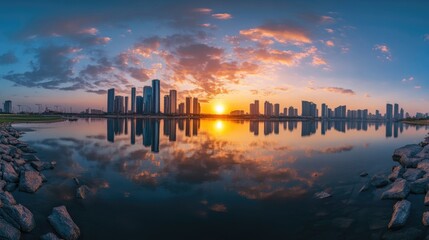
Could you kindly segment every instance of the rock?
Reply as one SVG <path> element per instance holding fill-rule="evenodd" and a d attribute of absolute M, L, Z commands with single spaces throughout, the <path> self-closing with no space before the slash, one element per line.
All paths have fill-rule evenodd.
<path fill-rule="evenodd" d="M 59 238 L 53 233 L 49 233 L 42 235 L 40 238 L 40 240 L 63 240 Z"/>
<path fill-rule="evenodd" d="M 425 196 L 424 201 L 424 203 L 427 207 L 429 204 L 429 191 L 428 191 Z"/>
<path fill-rule="evenodd" d="M 32 213 L 26 208 L 20 204 L 15 204 L 17 205 L 5 205 L 1 208 L 0 209 L 0 216 L 5 220 L 15 227 L 25 232 L 30 232 L 35 226 L 35 221 Z"/>
<path fill-rule="evenodd" d="M 381 239 L 386 240 L 415 240 L 422 239 L 423 233 L 423 231 L 419 229 L 412 227 L 408 228 L 406 228 L 394 231 L 388 231 L 384 233 Z"/>
<path fill-rule="evenodd" d="M 75 181 L 76 185 L 78 185 L 79 187 L 80 183 L 80 182 L 78 178 L 74 177 L 73 180 Z"/>
<path fill-rule="evenodd" d="M 379 174 L 375 175 L 371 178 L 371 185 L 376 186 L 374 187 L 380 188 L 385 186 L 389 183 L 386 177 L 386 176 Z"/>
<path fill-rule="evenodd" d="M 85 199 L 88 195 L 92 193 L 92 191 L 87 185 L 83 185 L 78 188 L 77 187 L 76 196 L 78 199 Z"/>
<path fill-rule="evenodd" d="M 1 159 L 2 159 L 8 162 L 12 162 L 13 160 L 13 158 L 9 155 L 3 154 Z"/>
<path fill-rule="evenodd" d="M 381 199 L 405 199 L 408 195 L 410 191 L 410 187 L 408 185 L 407 181 L 403 179 L 397 179 L 392 185 L 390 189 L 386 191 L 382 194 Z"/>
<path fill-rule="evenodd" d="M 4 188 L 7 184 L 8 183 L 3 180 L 0 180 L 0 192 L 4 191 Z"/>
<path fill-rule="evenodd" d="M 368 176 L 368 173 L 367 172 L 363 172 L 359 174 L 361 175 L 359 176 L 363 177 Z"/>
<path fill-rule="evenodd" d="M 429 159 L 426 159 L 422 160 L 422 161 L 418 163 L 417 168 L 422 170 L 426 172 L 426 173 L 429 172 Z"/>
<path fill-rule="evenodd" d="M 371 187 L 371 185 L 369 181 L 365 183 L 362 187 L 359 192 L 363 192 L 369 190 Z"/>
<path fill-rule="evenodd" d="M 11 192 L 15 191 L 18 186 L 18 184 L 16 183 L 9 183 L 5 186 L 4 190 L 10 192 Z"/>
<path fill-rule="evenodd" d="M 15 240 L 19 240 L 21 235 L 21 232 L 10 224 L 1 218 L 0 219 L 0 239 Z"/>
<path fill-rule="evenodd" d="M 402 200 L 397 202 L 394 206 L 394 211 L 392 215 L 391 219 L 388 225 L 388 229 L 397 228 L 404 226 L 410 214 L 411 203 L 406 200 Z"/>
<path fill-rule="evenodd" d="M 416 157 L 423 158 L 429 158 L 429 145 L 426 145 L 419 153 L 415 155 Z"/>
<path fill-rule="evenodd" d="M 56 163 L 57 162 L 50 162 L 36 161 L 32 161 L 31 164 L 32 167 L 36 169 L 36 170 L 40 172 L 41 171 L 49 169 L 53 169 L 55 167 Z"/>
<path fill-rule="evenodd" d="M 400 158 L 399 162 L 403 167 L 408 168 L 416 168 L 418 164 L 422 159 L 421 158 L 411 157 L 404 156 Z"/>
<path fill-rule="evenodd" d="M 416 169 L 410 168 L 404 172 L 403 177 L 405 179 L 408 181 L 415 181 L 420 178 L 426 173 L 420 169 Z"/>
<path fill-rule="evenodd" d="M 36 192 L 40 187 L 41 186 L 43 181 L 41 177 L 38 172 L 34 171 L 23 171 L 21 174 L 20 180 L 19 183 L 19 190 L 22 191 L 32 193 Z"/>
<path fill-rule="evenodd" d="M 322 199 L 331 197 L 332 195 L 324 191 L 320 192 L 318 192 L 314 194 L 315 197 L 319 199 Z"/>
<path fill-rule="evenodd" d="M 74 222 L 70 216 L 65 206 L 61 206 L 53 208 L 52 214 L 48 217 L 48 219 L 50 223 L 58 234 L 63 238 L 67 240 L 74 240 L 78 238 L 80 234 L 80 230 L 79 228 Z"/>
<path fill-rule="evenodd" d="M 409 184 L 410 188 L 410 192 L 416 194 L 422 194 L 426 193 L 427 189 L 427 185 L 429 184 L 429 178 L 425 177 L 427 178 L 421 178 Z"/>
<path fill-rule="evenodd" d="M 396 161 L 403 157 L 404 156 L 408 157 L 412 157 L 421 152 L 423 148 L 420 145 L 416 144 L 410 144 L 394 150 L 393 159 Z"/>
<path fill-rule="evenodd" d="M 19 176 L 18 174 L 10 163 L 4 162 L 2 164 L 3 178 L 5 181 L 10 182 L 18 182 Z"/>
<path fill-rule="evenodd" d="M 36 156 L 33 154 L 27 153 L 23 153 L 21 157 L 25 160 L 28 161 L 40 161 L 40 159 Z"/>
<path fill-rule="evenodd" d="M 13 205 L 17 204 L 17 203 L 12 194 L 6 191 L 7 192 L 0 192 L 0 201 L 5 205 Z"/>
<path fill-rule="evenodd" d="M 393 182 L 398 178 L 401 178 L 403 174 L 405 171 L 405 169 L 401 166 L 395 166 L 392 168 L 392 172 L 388 177 L 388 179 Z"/>
<path fill-rule="evenodd" d="M 27 162 L 23 159 L 16 159 L 15 161 L 16 165 L 21 166 L 22 166 Z"/>
<path fill-rule="evenodd" d="M 423 213 L 422 222 L 424 226 L 428 226 L 429 224 L 429 211 L 427 211 Z"/>

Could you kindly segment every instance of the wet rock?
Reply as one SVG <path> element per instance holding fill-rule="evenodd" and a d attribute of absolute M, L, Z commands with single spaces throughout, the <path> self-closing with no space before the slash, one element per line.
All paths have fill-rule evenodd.
<path fill-rule="evenodd" d="M 426 193 L 427 189 L 427 185 L 429 184 L 429 178 L 421 178 L 417 180 L 413 182 L 412 182 L 409 184 L 410 188 L 410 192 L 416 194 L 422 194 Z"/>
<path fill-rule="evenodd" d="M 422 159 L 421 158 L 411 157 L 403 156 L 399 161 L 399 162 L 403 167 L 408 168 L 416 168 L 419 162 L 421 162 Z"/>
<path fill-rule="evenodd" d="M 420 169 L 416 169 L 410 168 L 404 172 L 403 177 L 405 179 L 408 181 L 415 181 L 420 178 L 426 173 Z"/>
<path fill-rule="evenodd" d="M 13 160 L 13 158 L 9 155 L 3 154 L 1 158 L 2 159 L 8 162 L 12 162 Z"/>
<path fill-rule="evenodd" d="M 23 159 L 16 159 L 15 162 L 15 164 L 19 166 L 22 166 L 27 162 Z"/>
<path fill-rule="evenodd" d="M 410 191 L 410 187 L 408 185 L 407 181 L 403 179 L 397 179 L 392 185 L 390 189 L 386 191 L 382 194 L 381 199 L 405 199 L 408 195 Z"/>
<path fill-rule="evenodd" d="M 363 192 L 368 190 L 372 187 L 371 186 L 370 182 L 366 182 L 362 187 L 359 192 Z"/>
<path fill-rule="evenodd" d="M 367 172 L 363 172 L 359 174 L 361 175 L 359 176 L 363 177 L 368 176 L 368 173 Z"/>
<path fill-rule="evenodd" d="M 12 194 L 11 193 L 6 191 L 7 192 L 0 192 L 0 201 L 5 205 L 13 205 L 17 204 L 17 203 Z"/>
<path fill-rule="evenodd" d="M 18 184 L 16 183 L 8 183 L 4 188 L 5 191 L 11 192 L 15 191 L 18 186 Z"/>
<path fill-rule="evenodd" d="M 21 235 L 21 232 L 10 224 L 1 218 L 0 219 L 0 239 L 15 240 L 19 240 Z"/>
<path fill-rule="evenodd" d="M 57 237 L 54 233 L 49 233 L 42 235 L 40 238 L 40 240 L 61 240 L 61 239 Z"/>
<path fill-rule="evenodd" d="M 324 191 L 320 192 L 318 192 L 314 194 L 315 198 L 322 199 L 328 198 L 332 196 L 332 195 Z"/>
<path fill-rule="evenodd" d="M 429 158 L 429 145 L 426 145 L 419 153 L 415 155 L 416 157 L 423 158 Z"/>
<path fill-rule="evenodd" d="M 21 175 L 19 185 L 19 190 L 22 191 L 32 193 L 36 192 L 39 189 L 43 182 L 41 177 L 38 172 L 34 171 L 25 171 L 21 173 Z"/>
<path fill-rule="evenodd" d="M 85 199 L 88 195 L 92 194 L 92 190 L 86 185 L 83 185 L 78 188 L 77 187 L 76 196 L 78 199 Z"/>
<path fill-rule="evenodd" d="M 73 179 L 77 186 L 78 185 L 79 187 L 80 183 L 80 182 L 78 178 L 74 177 Z"/>
<path fill-rule="evenodd" d="M 53 169 L 55 167 L 56 163 L 57 162 L 50 162 L 36 161 L 32 161 L 31 164 L 31 166 L 35 169 L 40 172 L 41 171 L 49 169 Z"/>
<path fill-rule="evenodd" d="M 26 208 L 20 204 L 16 204 L 18 205 L 5 205 L 1 208 L 0 209 L 0 216 L 5 220 L 15 227 L 25 232 L 30 232 L 35 226 L 35 221 L 32 213 Z"/>
<path fill-rule="evenodd" d="M 3 162 L 1 165 L 2 170 L 3 174 L 3 179 L 8 182 L 18 182 L 19 176 L 18 174 L 10 163 L 6 162 Z"/>
<path fill-rule="evenodd" d="M 402 200 L 397 202 L 394 206 L 394 211 L 392 215 L 391 219 L 388 225 L 389 230 L 390 229 L 395 228 L 399 228 L 405 225 L 406 222 L 410 214 L 411 203 L 406 200 Z"/>
<path fill-rule="evenodd" d="M 383 234 L 382 239 L 385 240 L 415 240 L 422 239 L 423 233 L 423 231 L 419 229 L 412 227 L 408 228 L 406 228 L 394 231 L 387 231 L 387 232 Z"/>
<path fill-rule="evenodd" d="M 429 224 L 429 211 L 425 211 L 427 212 L 424 212 L 422 218 L 422 222 L 424 226 L 428 226 Z"/>
<path fill-rule="evenodd" d="M 410 144 L 394 150 L 393 159 L 396 160 L 396 161 L 405 156 L 408 157 L 412 157 L 421 152 L 423 148 L 420 145 L 416 144 Z"/>
<path fill-rule="evenodd" d="M 405 171 L 405 169 L 401 166 L 394 166 L 391 173 L 388 177 L 389 180 L 393 182 L 398 178 L 402 178 L 402 176 Z"/>
<path fill-rule="evenodd" d="M 0 180 L 0 192 L 4 191 L 4 188 L 7 184 L 8 183 L 3 180 Z"/>
<path fill-rule="evenodd" d="M 385 175 L 377 174 L 378 175 L 374 175 L 371 179 L 371 185 L 377 187 L 375 188 L 380 188 L 385 186 L 389 183 Z"/>
<path fill-rule="evenodd" d="M 25 160 L 28 161 L 40 161 L 40 159 L 36 156 L 33 154 L 27 153 L 23 153 L 21 157 Z"/>
<path fill-rule="evenodd" d="M 418 163 L 417 168 L 422 170 L 426 172 L 429 172 L 429 159 L 426 159 L 422 160 L 422 161 Z"/>
<path fill-rule="evenodd" d="M 424 201 L 424 203 L 427 207 L 429 204 L 429 191 L 428 191 L 425 196 Z"/>
<path fill-rule="evenodd" d="M 61 206 L 53 208 L 52 214 L 48 217 L 48 219 L 50 223 L 58 234 L 63 238 L 67 240 L 74 240 L 78 238 L 80 234 L 80 230 L 76 224 L 74 223 L 69 214 L 65 206 Z"/>

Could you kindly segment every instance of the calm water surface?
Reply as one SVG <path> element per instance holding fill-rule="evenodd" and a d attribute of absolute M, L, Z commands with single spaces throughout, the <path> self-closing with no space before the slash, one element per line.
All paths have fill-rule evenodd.
<path fill-rule="evenodd" d="M 46 124 L 19 124 L 14 127 L 34 130 L 26 133 L 22 139 L 33 146 L 42 160 L 51 161 L 55 160 L 58 164 L 56 170 L 44 172 L 49 181 L 34 195 L 14 191 L 15 198 L 35 214 L 37 227 L 31 234 L 24 235 L 25 239 L 34 239 L 51 230 L 46 218 L 53 207 L 64 204 L 81 229 L 83 239 L 329 239 L 362 239 L 379 238 L 385 231 L 392 212 L 393 201 L 379 200 L 381 190 L 359 193 L 359 189 L 370 177 L 363 178 L 358 175 L 364 170 L 370 174 L 385 173 L 395 164 L 391 159 L 392 152 L 396 148 L 409 143 L 418 143 L 428 133 L 428 128 L 408 126 L 396 123 L 380 124 L 356 122 L 271 122 L 211 120 L 80 119 L 76 122 L 65 122 Z M 96 191 L 95 196 L 84 200 L 76 199 L 73 176 Z M 420 224 L 423 207 L 418 204 L 413 207 L 409 225 Z M 316 199 L 313 194 L 323 190 L 331 192 L 333 196 L 327 199 Z M 415 201 L 423 201 L 423 195 L 415 195 L 408 198 Z"/>

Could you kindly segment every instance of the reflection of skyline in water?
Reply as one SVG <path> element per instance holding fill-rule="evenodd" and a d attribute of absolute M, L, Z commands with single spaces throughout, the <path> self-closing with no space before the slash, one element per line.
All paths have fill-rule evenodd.
<path fill-rule="evenodd" d="M 136 137 L 142 137 L 143 146 L 150 147 L 153 152 L 159 152 L 160 124 L 163 124 L 163 135 L 167 137 L 170 142 L 177 141 L 177 131 L 184 132 L 186 137 L 198 136 L 200 128 L 200 119 L 165 119 L 161 121 L 160 119 L 109 118 L 107 121 L 107 140 L 112 143 L 115 142 L 115 136 L 128 135 L 130 131 L 130 142 L 132 145 L 136 144 Z M 359 131 L 368 131 L 368 128 L 374 128 L 375 132 L 385 127 L 385 138 L 396 138 L 409 126 L 400 122 L 389 122 L 345 121 L 304 121 L 300 122 L 296 121 L 260 121 L 254 120 L 248 121 L 241 120 L 237 121 L 232 121 L 242 124 L 249 124 L 249 133 L 259 137 L 261 125 L 263 129 L 263 135 L 266 136 L 273 134 L 278 135 L 282 132 L 293 132 L 298 130 L 298 123 L 300 123 L 301 137 L 311 136 L 317 133 L 320 126 L 320 136 L 325 136 L 328 132 L 333 131 L 343 133 L 354 130 Z M 219 130 L 223 128 L 223 121 L 231 121 L 229 120 L 216 120 L 214 128 Z"/>

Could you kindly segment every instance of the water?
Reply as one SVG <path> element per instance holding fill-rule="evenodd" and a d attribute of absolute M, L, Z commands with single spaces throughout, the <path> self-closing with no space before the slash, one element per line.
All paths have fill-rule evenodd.
<path fill-rule="evenodd" d="M 80 121 L 43 124 L 18 124 L 14 127 L 29 130 L 22 139 L 35 148 L 42 160 L 58 162 L 56 170 L 44 172 L 49 181 L 34 195 L 14 191 L 15 198 L 35 214 L 37 226 L 32 233 L 24 235 L 24 239 L 33 239 L 52 230 L 46 219 L 54 206 L 66 205 L 71 215 L 81 229 L 83 239 L 328 239 L 361 239 L 378 238 L 384 233 L 392 212 L 393 201 L 378 199 L 382 190 L 359 193 L 359 189 L 369 179 L 358 176 L 363 170 L 370 174 L 387 173 L 395 163 L 390 159 L 394 149 L 406 144 L 420 142 L 428 131 L 428 127 L 414 127 L 397 123 L 337 122 L 270 122 L 215 120 L 78 119 Z M 84 200 L 76 199 L 73 177 L 77 177 L 96 191 L 95 196 Z M 415 204 L 408 225 L 420 225 L 423 207 Z M 331 192 L 333 196 L 327 199 L 316 199 L 313 194 L 323 190 Z M 423 195 L 412 195 L 409 199 L 423 202 Z"/>

